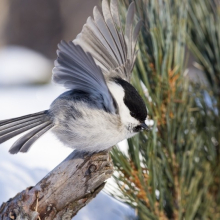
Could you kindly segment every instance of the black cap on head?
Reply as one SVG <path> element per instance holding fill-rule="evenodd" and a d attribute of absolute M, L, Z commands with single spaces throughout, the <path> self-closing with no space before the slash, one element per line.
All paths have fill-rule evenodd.
<path fill-rule="evenodd" d="M 114 81 L 122 86 L 125 92 L 124 102 L 127 107 L 129 108 L 131 116 L 138 120 L 138 121 L 143 122 L 145 121 L 147 116 L 147 112 L 146 107 L 143 100 L 139 94 L 136 90 L 131 84 L 124 80 L 120 78 L 113 78 Z"/>

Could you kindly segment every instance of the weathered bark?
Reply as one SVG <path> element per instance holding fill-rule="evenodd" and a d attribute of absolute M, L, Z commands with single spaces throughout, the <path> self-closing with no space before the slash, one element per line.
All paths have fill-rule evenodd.
<path fill-rule="evenodd" d="M 102 152 L 93 154 L 74 151 L 60 164 L 46 176 L 34 187 L 30 187 L 18 194 L 0 207 L 0 220 L 8 220 L 13 219 L 20 220 L 55 219 L 63 219 L 67 220 L 72 218 L 73 216 L 102 190 L 105 184 L 104 181 L 112 175 L 113 169 L 112 163 L 108 152 Z"/>

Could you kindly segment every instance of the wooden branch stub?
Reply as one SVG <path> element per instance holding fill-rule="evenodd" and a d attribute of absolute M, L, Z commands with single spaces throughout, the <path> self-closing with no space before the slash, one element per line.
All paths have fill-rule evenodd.
<path fill-rule="evenodd" d="M 18 194 L 0 207 L 0 220 L 39 220 L 62 219 L 69 220 L 83 207 L 97 195 L 103 188 L 107 179 L 112 176 L 113 170 L 112 162 L 108 152 L 101 152 L 92 154 L 78 151 L 73 151 L 66 159 L 47 175 L 34 187 L 30 187 Z"/>

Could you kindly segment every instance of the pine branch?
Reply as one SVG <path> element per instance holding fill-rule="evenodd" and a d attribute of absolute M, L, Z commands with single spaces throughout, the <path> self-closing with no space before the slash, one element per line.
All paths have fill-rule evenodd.
<path fill-rule="evenodd" d="M 37 184 L 33 187 L 30 187 L 18 194 L 0 207 L 0 219 L 29 219 L 33 220 L 54 219 L 71 219 L 77 212 L 94 198 L 103 188 L 107 179 L 112 176 L 113 170 L 112 163 L 108 152 L 95 153 L 93 154 L 74 151 L 66 159 L 47 175 Z"/>
<path fill-rule="evenodd" d="M 220 161 L 219 145 L 220 141 L 219 128 L 220 124 L 219 115 L 220 105 L 219 92 L 219 44 L 220 34 L 219 30 L 220 9 L 218 4 L 216 8 L 205 7 L 215 1 L 203 0 L 156 0 L 152 1 L 136 0 L 137 16 L 144 22 L 138 45 L 139 52 L 133 74 L 132 83 L 142 96 L 148 109 L 148 114 L 155 124 L 150 132 L 143 132 L 128 141 L 128 152 L 125 154 L 115 147 L 111 153 L 116 172 L 115 179 L 121 194 L 110 193 L 136 208 L 140 219 L 146 220 L 183 219 L 220 219 Z M 189 46 L 194 53 L 212 85 L 209 89 L 194 84 L 189 81 L 187 65 L 186 46 Z M 122 0 L 127 4 L 129 0 Z M 186 39 L 191 45 L 186 43 Z"/>

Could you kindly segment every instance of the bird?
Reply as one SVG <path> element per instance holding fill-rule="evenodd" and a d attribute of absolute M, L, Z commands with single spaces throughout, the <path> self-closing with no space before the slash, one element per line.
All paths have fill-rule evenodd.
<path fill-rule="evenodd" d="M 146 123 L 148 113 L 144 102 L 142 98 L 135 88 L 130 83 L 133 69 L 138 51 L 136 47 L 138 36 L 142 26 L 142 21 L 135 22 L 135 6 L 134 1 L 129 5 L 126 16 L 126 21 L 124 27 L 122 26 L 118 4 L 118 0 L 102 0 L 101 10 L 94 6 L 93 13 L 93 17 L 88 18 L 81 31 L 73 41 L 68 42 L 62 41 L 58 44 L 57 57 L 54 64 L 52 79 L 55 83 L 63 85 L 67 90 L 55 99 L 47 110 L 15 118 L 0 121 L 0 144 L 24 132 L 27 132 L 22 136 L 13 144 L 9 150 L 10 154 L 15 154 L 19 152 L 27 152 L 35 141 L 50 130 L 65 146 L 81 151 L 92 152 L 96 152 L 108 150 L 117 143 L 125 139 L 130 138 L 139 132 L 144 130 L 148 130 Z"/>

